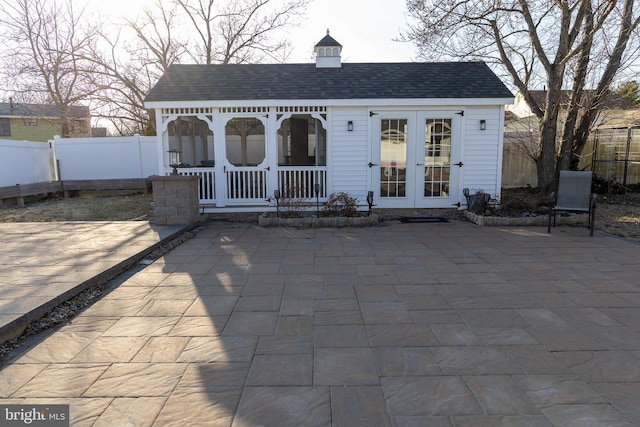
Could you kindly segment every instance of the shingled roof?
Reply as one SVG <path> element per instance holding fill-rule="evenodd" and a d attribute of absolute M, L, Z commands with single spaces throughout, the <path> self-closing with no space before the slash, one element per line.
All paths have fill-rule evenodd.
<path fill-rule="evenodd" d="M 258 64 L 172 65 L 165 74 L 150 91 L 144 102 L 183 101 L 220 101 L 275 100 L 417 99 L 434 98 L 513 98 L 512 94 L 495 74 L 483 62 L 443 62 L 439 63 L 346 63 L 338 68 L 318 68 L 313 64 Z"/>
<path fill-rule="evenodd" d="M 317 47 L 331 47 L 335 46 L 338 47 L 342 47 L 342 45 L 336 41 L 333 37 L 330 36 L 329 31 L 330 30 L 327 30 L 327 34 L 314 46 Z"/>

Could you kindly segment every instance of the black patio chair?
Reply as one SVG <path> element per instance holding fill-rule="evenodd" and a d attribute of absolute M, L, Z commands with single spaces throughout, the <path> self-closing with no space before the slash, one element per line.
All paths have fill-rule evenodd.
<path fill-rule="evenodd" d="M 588 227 L 590 231 L 590 236 L 593 236 L 595 224 L 596 195 L 591 192 L 592 172 L 588 171 L 568 171 L 564 170 L 560 172 L 557 196 L 556 193 L 552 193 L 549 198 L 548 234 L 551 232 L 552 216 L 554 228 L 556 224 L 556 215 L 557 211 L 568 212 L 588 213 Z"/>

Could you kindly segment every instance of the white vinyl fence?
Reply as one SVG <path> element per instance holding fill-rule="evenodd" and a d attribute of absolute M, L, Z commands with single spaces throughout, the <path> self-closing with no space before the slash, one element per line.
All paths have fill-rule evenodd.
<path fill-rule="evenodd" d="M 0 187 L 12 186 L 18 184 L 29 184 L 33 183 L 53 181 L 57 180 L 55 165 L 55 154 L 51 143 L 19 141 L 11 140 L 0 140 Z"/>
<path fill-rule="evenodd" d="M 130 137 L 64 138 L 57 137 L 47 143 L 9 140 L 0 140 L 0 187 L 4 187 L 53 181 L 147 178 L 153 175 L 165 175 L 164 170 L 160 172 L 156 136 L 144 137 L 135 135 Z M 502 181 L 503 187 L 537 186 L 535 163 L 517 145 L 523 142 L 506 133 L 504 143 Z M 631 183 L 637 183 L 640 169 L 639 140 L 639 132 L 635 132 L 630 144 L 625 138 L 625 161 L 633 163 L 624 173 L 625 179 Z M 607 143 L 602 135 L 599 135 L 599 144 L 597 148 L 605 154 L 598 152 L 597 162 L 621 162 L 619 158 L 605 151 L 613 145 Z M 207 198 L 213 198 L 213 178 L 209 171 L 199 168 L 193 170 L 201 176 L 202 185 Z M 596 150 L 592 136 L 581 160 L 580 168 L 591 169 L 592 157 Z M 610 177 L 597 166 L 595 171 L 605 177 Z M 263 198 L 264 194 L 259 194 L 255 197 Z"/>
<path fill-rule="evenodd" d="M 57 136 L 47 143 L 9 140 L 0 140 L 0 187 L 29 184 L 61 180 L 88 180 L 146 178 L 152 175 L 159 175 L 157 153 L 156 136 L 144 137 L 135 135 L 130 137 L 72 138 L 61 138 Z"/>
<path fill-rule="evenodd" d="M 55 137 L 54 142 L 59 169 L 60 180 L 118 179 L 137 178 L 146 178 L 152 175 L 159 175 L 156 140 L 155 136 L 145 137 L 136 135 L 128 137 L 74 138 L 63 138 Z"/>

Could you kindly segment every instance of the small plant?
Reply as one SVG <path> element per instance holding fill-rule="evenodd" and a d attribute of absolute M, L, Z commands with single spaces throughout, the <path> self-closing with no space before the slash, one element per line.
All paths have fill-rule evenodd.
<path fill-rule="evenodd" d="M 278 202 L 279 204 L 279 216 L 283 218 L 293 218 L 301 216 L 301 213 L 309 208 L 310 203 L 298 197 L 300 193 L 299 188 L 292 185 L 290 185 L 281 190 L 281 196 Z"/>
<path fill-rule="evenodd" d="M 336 217 L 334 216 L 352 217 L 358 215 L 357 206 L 358 208 L 357 200 L 349 195 L 348 193 L 342 192 L 337 192 L 335 193 L 331 193 L 322 211 L 322 215 L 326 217 Z"/>
<path fill-rule="evenodd" d="M 488 210 L 488 215 L 507 217 L 523 217 L 544 215 L 548 214 L 548 194 L 538 191 L 538 189 L 530 187 L 521 187 L 519 188 L 503 188 L 499 205 L 499 209 L 494 207 Z"/>

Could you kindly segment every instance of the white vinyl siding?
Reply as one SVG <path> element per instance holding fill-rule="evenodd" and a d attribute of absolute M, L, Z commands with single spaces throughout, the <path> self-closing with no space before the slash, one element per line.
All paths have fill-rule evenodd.
<path fill-rule="evenodd" d="M 469 188 L 472 193 L 481 190 L 494 196 L 498 193 L 501 180 L 501 159 L 503 124 L 501 118 L 502 108 L 494 106 L 482 108 L 478 107 L 465 109 L 462 161 L 464 165 L 462 171 L 461 188 Z M 486 120 L 486 130 L 480 130 L 480 120 Z"/>
<path fill-rule="evenodd" d="M 366 196 L 368 189 L 368 165 L 369 160 L 368 149 L 369 134 L 368 136 L 369 119 L 368 110 L 363 108 L 334 108 L 331 115 L 332 119 L 331 130 L 331 148 L 329 156 L 331 181 L 330 192 L 345 192 L 358 199 L 359 204 L 366 205 Z M 347 131 L 347 125 L 349 121 L 353 121 L 353 131 Z"/>

